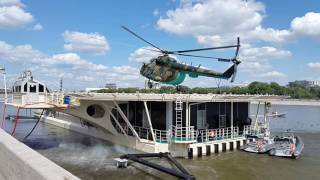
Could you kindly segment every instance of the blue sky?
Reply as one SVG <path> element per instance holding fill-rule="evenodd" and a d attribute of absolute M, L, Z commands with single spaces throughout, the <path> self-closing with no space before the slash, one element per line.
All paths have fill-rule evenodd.
<path fill-rule="evenodd" d="M 0 0 L 0 64 L 6 67 L 8 76 L 11 81 L 22 71 L 28 69 L 32 70 L 36 78 L 45 82 L 54 89 L 58 87 L 60 76 L 64 79 L 66 89 L 71 90 L 102 86 L 106 83 L 117 83 L 119 87 L 134 86 L 142 87 L 145 79 L 139 75 L 139 69 L 142 61 L 146 61 L 156 55 L 151 52 L 141 49 L 148 46 L 119 27 L 124 25 L 160 47 L 171 50 L 181 50 L 185 49 L 234 44 L 237 36 L 241 37 L 242 43 L 240 55 L 241 62 L 237 78 L 234 84 L 244 84 L 254 81 L 275 81 L 283 85 L 290 81 L 298 79 L 320 80 L 320 54 L 318 49 L 320 41 L 320 2 L 315 0 L 311 1 L 296 1 L 284 0 L 280 1 L 252 0 L 171 0 L 153 1 L 147 0 L 131 1 L 117 0 L 101 1 L 95 0 L 89 1 L 63 0 L 47 1 L 15 0 Z M 180 57 L 176 57 L 181 61 L 196 64 L 219 71 L 223 71 L 232 64 L 213 62 L 215 61 Z M 217 80 L 209 78 L 189 79 L 183 84 L 191 86 L 216 86 Z M 232 57 L 235 52 L 229 50 L 205 52 L 201 55 Z M 222 85 L 233 85 L 226 81 L 222 81 Z"/>

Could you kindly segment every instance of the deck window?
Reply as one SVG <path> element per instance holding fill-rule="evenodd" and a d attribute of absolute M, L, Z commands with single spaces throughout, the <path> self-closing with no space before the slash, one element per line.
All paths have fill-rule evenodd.
<path fill-rule="evenodd" d="M 27 83 L 25 83 L 24 88 L 24 92 L 27 92 Z"/>
<path fill-rule="evenodd" d="M 15 88 L 15 92 L 21 92 L 21 86 L 16 86 Z"/>
<path fill-rule="evenodd" d="M 104 116 L 105 112 L 104 108 L 101 106 L 97 104 L 94 104 L 87 107 L 87 113 L 90 117 L 97 118 L 102 118 Z"/>
<path fill-rule="evenodd" d="M 36 92 L 36 86 L 37 88 L 36 84 L 30 84 L 30 92 L 34 92 L 32 93 Z"/>
<path fill-rule="evenodd" d="M 39 92 L 44 92 L 44 86 L 41 84 L 39 84 Z"/>

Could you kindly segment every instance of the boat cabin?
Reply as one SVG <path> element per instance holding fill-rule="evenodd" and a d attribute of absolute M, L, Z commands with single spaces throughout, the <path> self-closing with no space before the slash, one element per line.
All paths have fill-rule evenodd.
<path fill-rule="evenodd" d="M 38 81 L 34 79 L 31 71 L 26 71 L 22 73 L 20 77 L 18 77 L 14 84 L 12 88 L 12 103 L 15 104 L 20 104 L 22 105 L 39 103 L 44 102 L 46 101 L 46 97 L 48 92 L 49 92 L 45 84 Z"/>

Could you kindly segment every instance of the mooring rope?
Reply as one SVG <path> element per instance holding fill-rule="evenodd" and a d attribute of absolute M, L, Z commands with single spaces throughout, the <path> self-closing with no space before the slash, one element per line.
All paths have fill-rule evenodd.
<path fill-rule="evenodd" d="M 4 103 L 3 109 L 2 120 L 1 124 L 1 128 L 4 129 L 5 116 L 6 110 L 6 104 Z"/>
<path fill-rule="evenodd" d="M 12 135 L 14 135 L 16 129 L 19 119 L 19 117 L 20 107 L 18 107 L 14 122 L 14 128 L 11 134 Z"/>
<path fill-rule="evenodd" d="M 24 140 L 28 138 L 32 133 L 40 121 L 44 112 L 44 109 L 43 109 L 39 117 L 39 118 L 36 123 L 32 129 L 23 139 Z"/>

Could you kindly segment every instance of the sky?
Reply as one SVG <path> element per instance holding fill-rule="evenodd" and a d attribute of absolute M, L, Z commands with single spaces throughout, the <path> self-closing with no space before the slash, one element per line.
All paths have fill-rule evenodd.
<path fill-rule="evenodd" d="M 72 90 L 79 90 L 88 87 L 101 87 L 108 83 L 115 83 L 120 87 L 143 87 L 146 79 L 139 74 L 139 67 L 145 62 L 158 55 L 144 48 L 152 48 L 122 29 L 122 24 L 154 44 L 166 50 L 179 50 L 226 45 L 232 45 L 236 43 L 236 37 L 240 37 L 241 43 L 239 58 L 242 62 L 239 67 L 236 79 L 234 83 L 224 80 L 219 80 L 206 77 L 196 78 L 187 78 L 183 84 L 192 87 L 200 86 L 209 87 L 220 85 L 241 85 L 256 81 L 270 82 L 275 81 L 282 85 L 295 80 L 320 80 L 320 1 L 316 0 L 299 1 L 285 0 L 278 1 L 256 0 L 160 0 L 156 1 L 144 0 L 110 0 L 106 1 L 98 0 L 85 1 L 71 0 L 0 0 L 0 66 L 5 66 L 9 83 L 13 82 L 20 73 L 25 70 L 31 70 L 35 78 L 45 83 L 52 89 L 58 89 L 60 78 L 63 79 L 65 89 Z M 179 62 L 190 63 L 222 72 L 233 64 L 206 59 L 178 57 Z M 229 58 L 234 57 L 234 49 L 195 53 L 199 55 L 214 56 Z"/>

